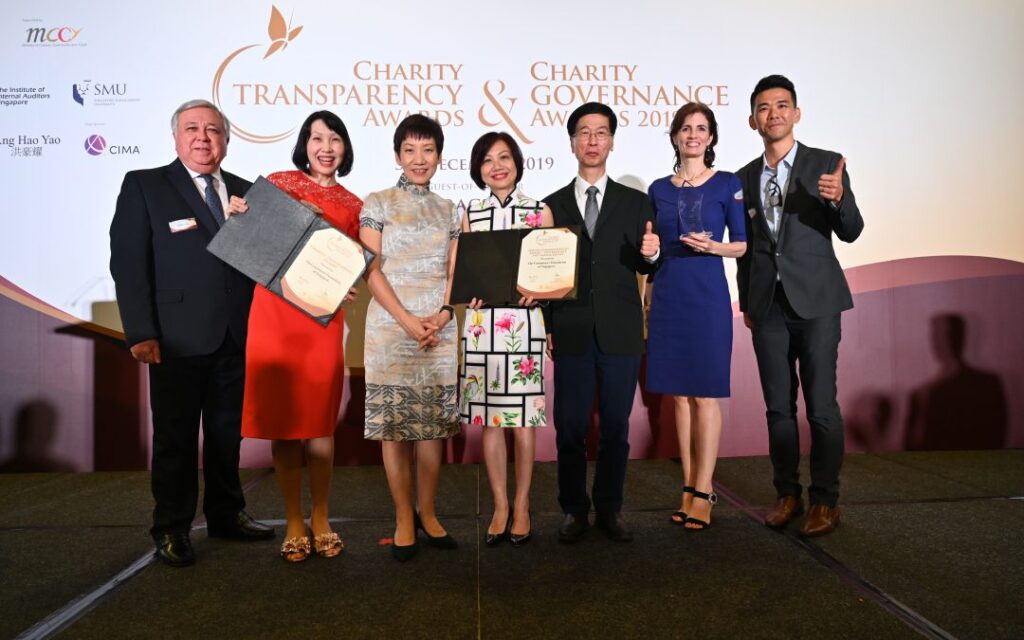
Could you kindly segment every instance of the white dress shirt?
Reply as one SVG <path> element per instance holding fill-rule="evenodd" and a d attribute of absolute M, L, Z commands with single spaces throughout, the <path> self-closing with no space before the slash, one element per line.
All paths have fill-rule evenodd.
<path fill-rule="evenodd" d="M 576 200 L 580 213 L 585 216 L 587 196 L 587 189 L 591 186 L 595 186 L 598 190 L 596 197 L 599 214 L 598 218 L 602 215 L 600 211 L 608 181 L 607 174 L 603 174 L 599 179 L 592 184 L 586 181 L 583 177 L 578 175 L 575 180 L 574 189 Z M 656 262 L 660 254 L 660 250 L 650 257 L 642 256 L 647 262 L 652 263 Z"/>

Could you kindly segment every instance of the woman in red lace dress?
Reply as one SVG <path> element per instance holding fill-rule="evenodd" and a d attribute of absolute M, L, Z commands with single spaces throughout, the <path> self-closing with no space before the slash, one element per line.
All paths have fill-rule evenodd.
<path fill-rule="evenodd" d="M 312 550 L 302 509 L 301 484 L 303 457 L 308 461 L 312 509 L 309 526 L 312 530 L 313 549 L 322 557 L 335 557 L 345 545 L 329 525 L 328 500 L 334 461 L 334 437 L 342 396 L 344 373 L 343 314 L 340 310 L 326 328 L 263 287 L 257 285 L 249 317 L 242 427 L 242 436 L 271 440 L 275 473 L 286 508 L 287 530 L 280 554 L 291 563 L 305 560 Z M 336 177 L 348 175 L 354 160 L 348 131 L 338 116 L 326 110 L 311 114 L 302 125 L 291 159 L 299 170 L 271 174 L 268 179 L 296 199 L 303 202 L 349 236 L 358 239 L 358 221 L 363 202 L 339 184 Z M 246 205 L 240 199 L 231 206 L 233 212 L 245 211 Z"/>

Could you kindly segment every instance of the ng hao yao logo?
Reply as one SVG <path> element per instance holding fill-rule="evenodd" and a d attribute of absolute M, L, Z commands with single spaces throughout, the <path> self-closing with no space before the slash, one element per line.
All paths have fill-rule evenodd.
<path fill-rule="evenodd" d="M 292 27 L 290 19 L 287 23 L 277 7 L 272 5 L 268 29 L 269 43 L 254 43 L 243 46 L 228 55 L 219 66 L 214 76 L 212 101 L 220 108 L 224 109 L 221 98 L 221 85 L 228 70 L 235 62 L 253 64 L 253 61 L 244 59 L 260 52 L 251 50 L 266 46 L 259 64 L 267 61 L 270 57 L 286 48 L 300 33 L 303 27 L 299 26 Z M 253 143 L 273 143 L 289 138 L 297 127 L 293 126 L 284 131 L 262 135 L 246 129 L 239 125 L 239 119 L 231 112 L 232 130 L 233 135 Z"/>

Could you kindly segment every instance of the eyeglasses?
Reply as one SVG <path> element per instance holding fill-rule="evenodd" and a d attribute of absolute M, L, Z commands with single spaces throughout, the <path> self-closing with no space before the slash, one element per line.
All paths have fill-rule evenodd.
<path fill-rule="evenodd" d="M 776 175 L 771 175 L 768 180 L 765 187 L 766 202 L 767 206 L 772 208 L 779 207 L 782 202 L 782 194 L 780 186 L 777 181 Z"/>
<path fill-rule="evenodd" d="M 606 142 L 611 136 L 610 130 L 606 128 L 602 128 L 595 130 L 584 128 L 576 131 L 574 137 L 588 140 L 595 137 L 598 142 Z"/>

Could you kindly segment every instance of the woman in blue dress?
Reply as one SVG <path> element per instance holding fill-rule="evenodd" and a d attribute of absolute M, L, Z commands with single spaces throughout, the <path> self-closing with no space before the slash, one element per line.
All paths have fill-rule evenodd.
<path fill-rule="evenodd" d="M 663 256 L 654 285 L 648 324 L 647 389 L 652 392 L 672 395 L 684 483 L 681 508 L 671 516 L 672 522 L 695 532 L 710 527 L 710 511 L 717 499 L 712 486 L 722 423 L 718 398 L 730 396 L 730 366 L 732 342 L 732 308 L 722 257 L 739 258 L 746 250 L 745 225 L 741 183 L 733 173 L 712 170 L 718 138 L 717 123 L 711 108 L 699 103 L 688 103 L 677 111 L 668 134 L 675 154 L 675 174 L 653 182 L 648 192 L 655 209 Z M 727 228 L 729 242 L 723 242 Z"/>

